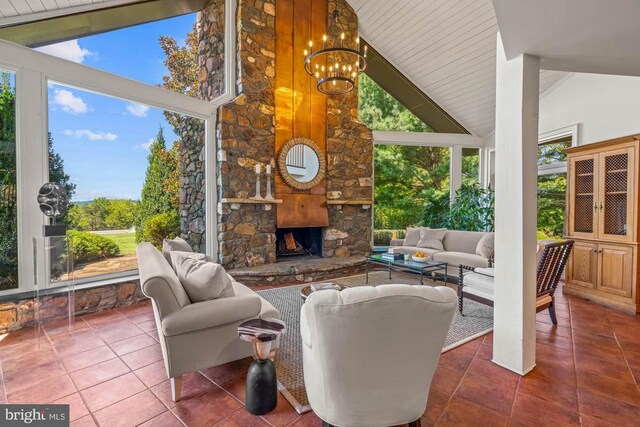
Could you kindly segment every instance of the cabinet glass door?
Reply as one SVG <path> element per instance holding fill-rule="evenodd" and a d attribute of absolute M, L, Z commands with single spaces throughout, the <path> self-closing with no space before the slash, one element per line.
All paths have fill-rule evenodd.
<path fill-rule="evenodd" d="M 571 236 L 590 238 L 595 238 L 596 234 L 597 220 L 597 197 L 596 190 L 598 181 L 596 176 L 597 170 L 596 165 L 597 155 L 588 155 L 572 158 L 570 161 L 571 189 L 570 196 L 570 207 L 569 232 Z"/>
<path fill-rule="evenodd" d="M 633 183 L 634 151 L 633 147 L 628 149 L 617 150 L 600 154 L 600 195 L 598 205 L 599 229 L 599 237 L 606 240 L 623 241 L 631 241 L 633 237 Z"/>

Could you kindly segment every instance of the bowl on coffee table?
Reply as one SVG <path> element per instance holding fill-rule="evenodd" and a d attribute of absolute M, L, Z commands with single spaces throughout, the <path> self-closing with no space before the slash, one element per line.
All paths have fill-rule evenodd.
<path fill-rule="evenodd" d="M 416 262 L 420 262 L 425 263 L 430 259 L 430 256 L 427 254 L 423 252 L 417 252 L 412 255 L 412 259 Z"/>

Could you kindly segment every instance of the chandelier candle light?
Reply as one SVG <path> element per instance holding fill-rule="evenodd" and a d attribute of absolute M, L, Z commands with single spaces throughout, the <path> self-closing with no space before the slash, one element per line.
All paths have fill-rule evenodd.
<path fill-rule="evenodd" d="M 359 75 L 367 68 L 367 46 L 361 51 L 359 36 L 355 41 L 355 48 L 345 45 L 345 32 L 340 35 L 340 42 L 327 43 L 327 35 L 322 35 L 322 49 L 313 51 L 313 41 L 308 41 L 309 50 L 304 50 L 305 69 L 308 74 L 316 79 L 317 89 L 321 92 L 330 95 L 344 94 L 354 89 Z M 336 9 L 334 13 L 334 23 L 338 19 L 339 13 Z"/>

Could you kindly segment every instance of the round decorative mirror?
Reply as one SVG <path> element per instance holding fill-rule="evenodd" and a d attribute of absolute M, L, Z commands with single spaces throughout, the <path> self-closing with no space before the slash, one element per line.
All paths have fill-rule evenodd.
<path fill-rule="evenodd" d="M 299 190 L 308 190 L 318 185 L 325 175 L 325 158 L 323 153 L 316 143 L 309 139 L 305 138 L 293 138 L 286 143 L 281 149 L 278 155 L 278 169 L 284 181 L 293 188 Z"/>

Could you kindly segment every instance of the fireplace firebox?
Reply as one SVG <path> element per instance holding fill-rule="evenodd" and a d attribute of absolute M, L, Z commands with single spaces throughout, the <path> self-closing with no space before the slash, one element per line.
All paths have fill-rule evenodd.
<path fill-rule="evenodd" d="M 322 256 L 323 240 L 323 236 L 322 227 L 307 227 L 305 228 L 278 228 L 276 231 L 276 260 L 297 256 Z"/>

